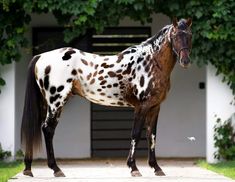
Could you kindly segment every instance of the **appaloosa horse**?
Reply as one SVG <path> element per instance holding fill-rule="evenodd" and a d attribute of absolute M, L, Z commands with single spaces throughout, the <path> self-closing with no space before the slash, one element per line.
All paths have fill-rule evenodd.
<path fill-rule="evenodd" d="M 29 176 L 33 176 L 31 168 L 33 153 L 40 145 L 41 139 L 41 128 L 44 134 L 46 146 L 48 162 L 48 166 L 54 171 L 54 176 L 59 177 L 65 176 L 57 164 L 54 156 L 53 143 L 53 138 L 60 114 L 64 105 L 70 96 L 76 94 L 98 104 L 109 106 L 130 107 L 134 107 L 134 122 L 131 134 L 131 144 L 127 164 L 131 169 L 132 176 L 141 176 L 135 161 L 135 149 L 140 139 L 142 127 L 146 126 L 149 151 L 148 163 L 155 171 L 155 175 L 165 175 L 157 163 L 155 155 L 156 129 L 160 106 L 170 88 L 170 76 L 175 64 L 177 60 L 182 67 L 186 68 L 190 62 L 189 56 L 191 49 L 191 42 L 192 36 L 191 29 L 192 19 L 183 19 L 178 22 L 175 18 L 172 25 L 168 25 L 161 29 L 159 33 L 138 45 L 130 47 L 117 55 L 109 56 L 101 56 L 94 54 L 88 53 L 72 48 L 64 48 L 58 49 L 35 56 L 30 63 L 28 69 L 27 84 L 21 132 L 22 142 L 25 148 L 25 169 L 23 173 Z"/>

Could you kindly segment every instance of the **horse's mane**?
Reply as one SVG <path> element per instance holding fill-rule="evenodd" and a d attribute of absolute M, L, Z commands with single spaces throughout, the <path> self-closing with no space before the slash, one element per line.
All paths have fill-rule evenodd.
<path fill-rule="evenodd" d="M 163 43 L 165 36 L 167 36 L 170 29 L 171 29 L 172 25 L 167 25 L 165 26 L 156 34 L 151 37 L 145 41 L 141 43 L 142 46 L 146 46 L 151 45 L 154 50 Z"/>
<path fill-rule="evenodd" d="M 172 25 L 167 25 L 163 27 L 158 33 L 144 41 L 138 45 L 136 45 L 129 47 L 122 51 L 123 55 L 124 54 L 130 53 L 133 48 L 140 47 L 144 48 L 145 47 L 151 46 L 154 51 L 156 50 L 160 50 L 161 45 L 163 42 L 165 38 L 165 36 L 167 36 L 170 29 L 171 29 Z"/>

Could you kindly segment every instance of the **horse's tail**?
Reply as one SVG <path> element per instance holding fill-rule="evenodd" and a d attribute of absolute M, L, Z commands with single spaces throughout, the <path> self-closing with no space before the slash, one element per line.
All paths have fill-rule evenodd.
<path fill-rule="evenodd" d="M 25 157 L 28 158 L 32 158 L 33 154 L 33 151 L 39 151 L 41 148 L 41 125 L 44 118 L 43 115 L 43 98 L 38 85 L 36 81 L 35 72 L 35 65 L 38 60 L 40 56 L 35 56 L 31 61 L 29 64 L 28 68 L 27 79 L 25 97 L 24 107 L 22 120 L 21 131 L 21 144 L 25 151 Z"/>

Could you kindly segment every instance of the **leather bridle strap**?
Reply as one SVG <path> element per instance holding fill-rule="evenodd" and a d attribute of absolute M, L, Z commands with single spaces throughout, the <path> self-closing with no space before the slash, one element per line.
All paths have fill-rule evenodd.
<path fill-rule="evenodd" d="M 188 47 L 182 47 L 179 51 L 178 53 L 177 51 L 172 44 L 172 48 L 174 52 L 177 56 L 178 58 L 180 56 L 180 52 L 185 49 L 189 50 L 190 53 L 191 51 L 192 50 Z"/>

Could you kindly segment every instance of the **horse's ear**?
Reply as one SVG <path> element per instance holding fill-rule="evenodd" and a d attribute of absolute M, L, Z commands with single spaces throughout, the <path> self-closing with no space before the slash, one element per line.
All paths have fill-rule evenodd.
<path fill-rule="evenodd" d="M 178 26 L 178 22 L 177 24 L 178 21 L 176 17 L 173 17 L 173 22 L 172 22 L 174 27 L 177 28 Z"/>
<path fill-rule="evenodd" d="M 190 27 L 191 27 L 192 23 L 192 19 L 190 18 L 188 18 L 186 22 L 187 26 Z"/>

